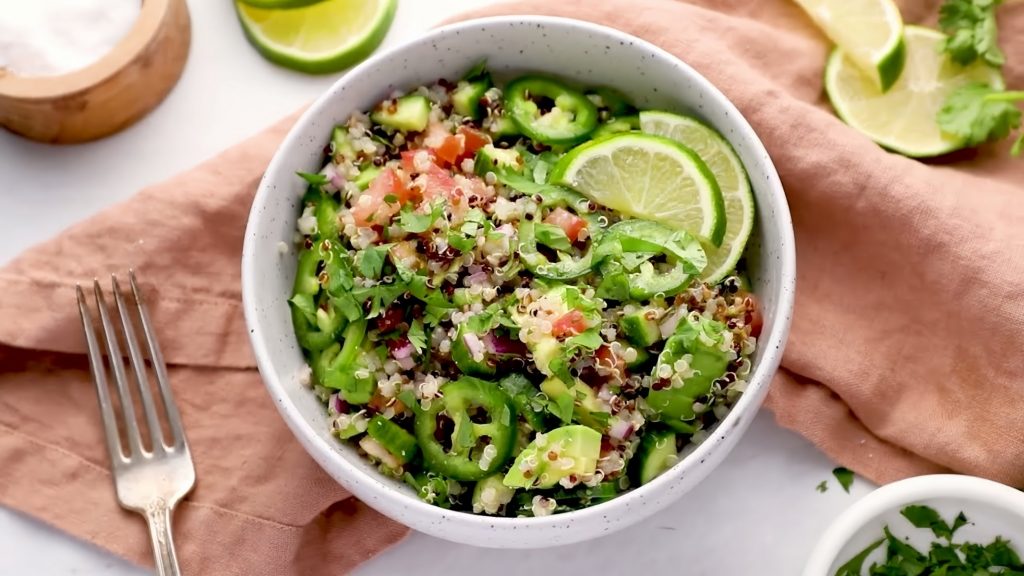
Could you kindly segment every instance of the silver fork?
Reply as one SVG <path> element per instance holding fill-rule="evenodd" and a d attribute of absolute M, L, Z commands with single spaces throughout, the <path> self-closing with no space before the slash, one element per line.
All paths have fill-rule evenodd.
<path fill-rule="evenodd" d="M 111 284 L 122 333 L 118 335 L 111 320 L 99 281 L 94 279 L 95 302 L 101 322 L 100 336 L 105 343 L 107 359 L 112 371 L 124 417 L 123 421 L 128 447 L 127 453 L 123 448 L 108 385 L 103 353 L 82 288 L 77 286 L 77 296 L 89 354 L 90 367 L 95 384 L 114 478 L 116 495 L 121 506 L 143 515 L 148 523 L 158 574 L 162 576 L 180 576 L 171 528 L 174 506 L 194 487 L 195 471 L 179 413 L 169 383 L 165 365 L 133 271 L 129 270 L 129 277 L 145 344 L 164 406 L 171 436 L 169 445 L 164 439 L 150 387 L 145 360 L 134 330 L 130 307 L 126 305 L 116 277 L 112 275 Z M 147 450 L 142 440 L 119 342 L 122 337 L 128 348 L 128 363 L 134 375 L 135 394 L 140 397 L 153 449 Z"/>

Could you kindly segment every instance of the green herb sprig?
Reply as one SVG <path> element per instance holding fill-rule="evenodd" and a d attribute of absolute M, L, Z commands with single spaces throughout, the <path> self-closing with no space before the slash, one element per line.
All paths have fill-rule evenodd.
<path fill-rule="evenodd" d="M 883 537 L 870 544 L 835 571 L 835 576 L 984 576 L 996 574 L 1004 576 L 1024 576 L 1024 565 L 1017 553 L 1007 540 L 997 537 L 987 545 L 969 542 L 953 543 L 953 535 L 970 521 L 961 511 L 954 519 L 951 526 L 933 508 L 922 505 L 912 505 L 901 509 L 901 515 L 917 528 L 930 530 L 936 539 L 926 552 L 921 551 L 894 535 L 886 525 L 883 529 Z M 873 563 L 865 570 L 864 566 L 870 556 L 882 545 L 886 545 L 884 563 Z"/>

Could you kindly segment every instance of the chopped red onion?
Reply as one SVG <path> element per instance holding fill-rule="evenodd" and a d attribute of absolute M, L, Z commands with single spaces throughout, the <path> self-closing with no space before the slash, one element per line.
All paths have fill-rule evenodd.
<path fill-rule="evenodd" d="M 475 358 L 483 355 L 485 351 L 485 345 L 477 335 L 472 333 L 467 333 L 462 337 L 467 347 L 471 357 Z"/>
<path fill-rule="evenodd" d="M 626 440 L 634 431 L 633 423 L 627 420 L 616 418 L 611 425 L 608 433 L 609 437 L 619 440 Z"/>

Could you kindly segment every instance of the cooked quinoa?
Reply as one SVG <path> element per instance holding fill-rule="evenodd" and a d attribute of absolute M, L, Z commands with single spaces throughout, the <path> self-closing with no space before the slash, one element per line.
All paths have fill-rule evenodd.
<path fill-rule="evenodd" d="M 654 223 L 627 218 L 546 179 L 569 145 L 524 135 L 504 110 L 509 98 L 479 69 L 460 82 L 443 81 L 390 96 L 366 113 L 357 113 L 333 130 L 319 174 L 300 174 L 309 184 L 297 225 L 298 268 L 292 308 L 296 334 L 312 369 L 301 377 L 324 403 L 335 435 L 356 447 L 386 475 L 405 480 L 424 501 L 446 508 L 499 516 L 544 516 L 600 503 L 647 481 L 670 467 L 688 444 L 701 442 L 710 427 L 724 417 L 746 388 L 761 322 L 757 302 L 740 270 L 715 285 L 699 281 L 703 249 L 695 236 Z M 561 97 L 540 105 L 534 133 L 576 122 L 592 107 L 598 122 L 610 123 L 624 115 L 605 94 L 592 93 L 563 112 Z M 661 253 L 621 250 L 617 241 L 654 230 L 673 247 Z"/>

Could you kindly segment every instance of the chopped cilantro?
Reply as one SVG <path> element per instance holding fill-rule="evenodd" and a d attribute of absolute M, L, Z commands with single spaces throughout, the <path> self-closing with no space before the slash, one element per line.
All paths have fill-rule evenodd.
<path fill-rule="evenodd" d="M 299 171 L 296 174 L 313 186 L 321 186 L 327 184 L 329 180 L 325 175 L 318 173 L 311 173 Z"/>
<path fill-rule="evenodd" d="M 563 229 L 557 225 L 535 222 L 534 227 L 537 242 L 554 249 L 564 252 L 569 252 L 572 248 L 572 244 Z"/>
<path fill-rule="evenodd" d="M 1024 565 L 1008 541 L 998 537 L 986 545 L 970 542 L 956 543 L 952 541 L 954 533 L 969 522 L 962 511 L 956 516 L 951 527 L 933 508 L 922 505 L 909 505 L 899 511 L 915 528 L 931 530 L 936 538 L 926 552 L 919 550 L 891 532 L 889 526 L 882 527 L 884 538 L 875 541 L 844 564 L 836 571 L 834 576 L 978 576 L 992 574 L 1002 574 L 1008 576 L 1024 576 Z M 883 557 L 869 565 L 866 572 L 864 567 L 869 557 L 884 544 L 886 549 Z"/>
<path fill-rule="evenodd" d="M 828 489 L 828 484 L 827 480 L 823 480 L 816 486 L 816 490 L 820 493 L 825 493 Z"/>
<path fill-rule="evenodd" d="M 418 354 L 422 354 L 427 345 L 427 338 L 425 333 L 423 321 L 419 319 L 414 319 L 407 334 L 408 339 Z"/>
<path fill-rule="evenodd" d="M 368 247 L 360 252 L 358 267 L 360 272 L 364 277 L 374 279 L 379 279 L 381 275 L 389 246 L 385 245 Z"/>
<path fill-rule="evenodd" d="M 569 346 L 586 348 L 590 350 L 595 350 L 601 346 L 604 342 L 597 328 L 592 328 L 570 338 L 567 342 Z"/>
<path fill-rule="evenodd" d="M 845 492 L 849 493 L 850 486 L 852 485 L 854 477 L 854 473 L 850 470 L 844 467 L 838 467 L 831 471 Z"/>
<path fill-rule="evenodd" d="M 399 216 L 399 224 L 402 229 L 409 233 L 418 234 L 425 232 L 431 228 L 436 220 L 443 214 L 443 205 L 439 203 L 433 205 L 429 213 L 421 213 L 415 212 L 410 208 L 406 208 L 402 210 Z"/>
<path fill-rule="evenodd" d="M 392 204 L 397 204 L 399 200 L 397 196 L 393 194 L 386 194 L 383 199 L 385 203 Z"/>
<path fill-rule="evenodd" d="M 998 32 L 995 15 L 996 8 L 1003 0 L 946 0 L 940 8 L 939 26 L 947 35 L 942 48 L 953 61 L 961 65 L 967 65 L 980 58 L 993 67 L 1001 67 L 1005 61 L 1005 57 L 998 45 Z"/>

